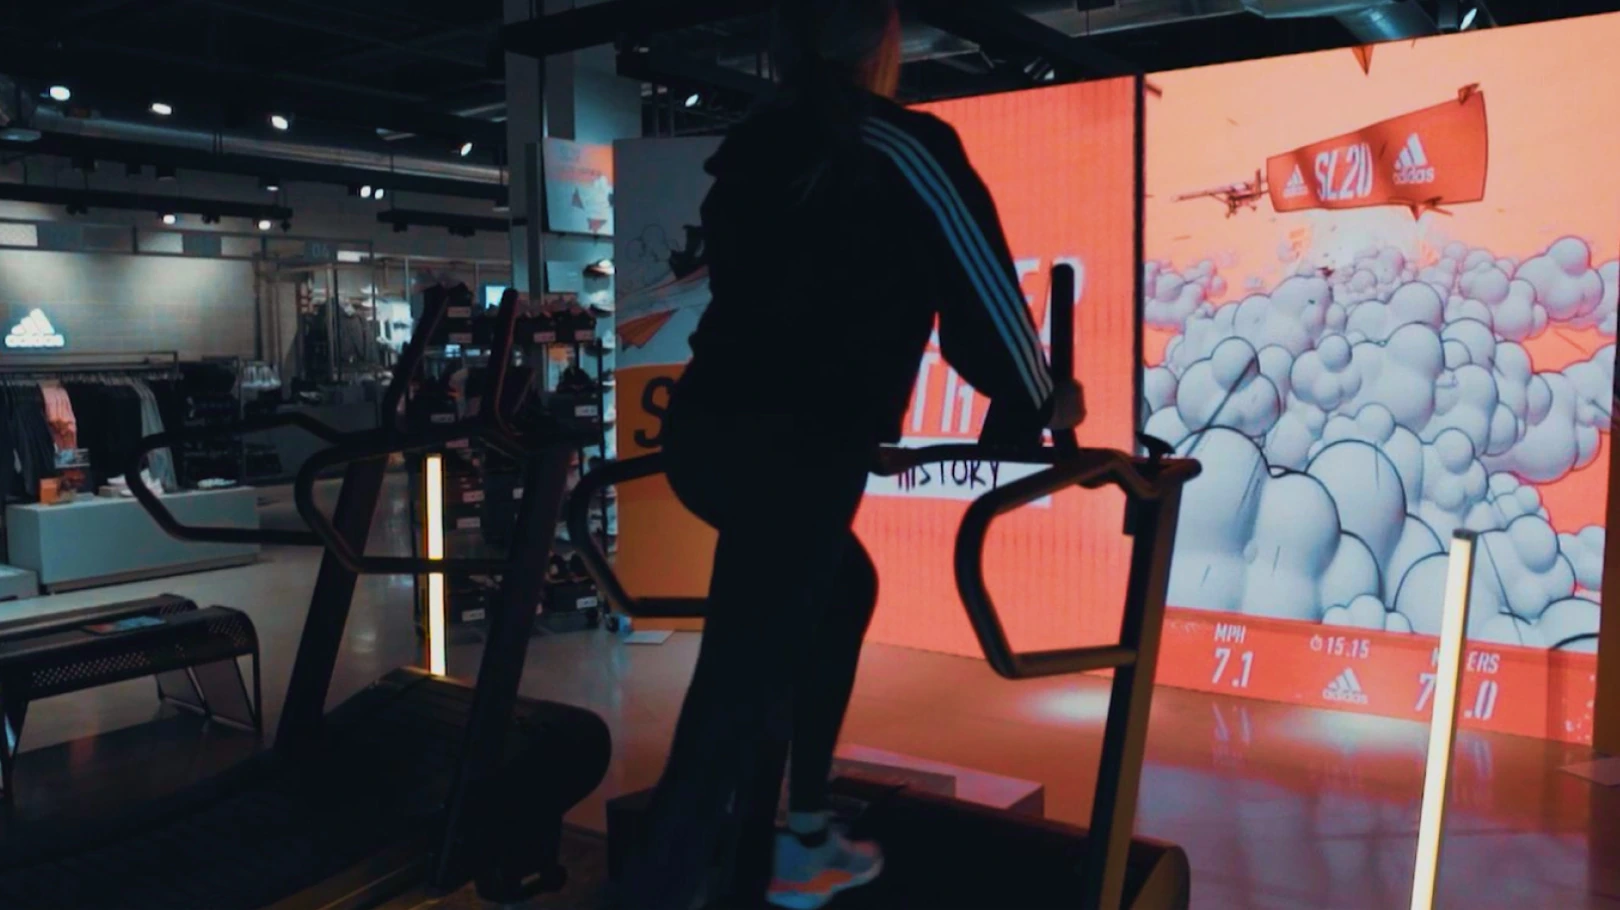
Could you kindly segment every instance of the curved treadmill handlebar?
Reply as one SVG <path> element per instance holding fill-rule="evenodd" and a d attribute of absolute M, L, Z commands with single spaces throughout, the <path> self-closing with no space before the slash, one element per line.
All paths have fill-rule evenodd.
<path fill-rule="evenodd" d="M 982 495 L 970 506 L 959 529 L 955 550 L 955 573 L 962 601 L 987 659 L 999 674 L 1011 678 L 1052 675 L 1128 665 L 1136 660 L 1137 650 L 1124 644 L 1022 653 L 1011 650 L 983 574 L 983 552 L 990 525 L 996 517 L 1070 486 L 1093 488 L 1105 485 L 1120 486 L 1129 500 L 1126 531 L 1136 537 L 1124 631 L 1141 621 L 1141 614 L 1151 609 L 1152 592 L 1145 587 L 1158 559 L 1168 565 L 1168 545 L 1156 531 L 1167 521 L 1172 542 L 1181 486 L 1200 472 L 1193 460 L 1167 458 L 1172 449 L 1162 441 L 1144 436 L 1139 439 L 1149 455 L 1140 459 L 1112 449 L 1080 449 L 1072 431 L 1053 433 L 1053 446 L 1018 448 L 979 444 L 944 444 L 913 449 L 884 447 L 878 454 L 873 473 L 889 477 L 926 464 L 964 459 L 1047 466 L 1044 470 Z M 647 617 L 696 617 L 704 615 L 703 598 L 635 598 L 626 591 L 590 528 L 590 505 L 604 488 L 654 476 L 666 470 L 662 452 L 607 465 L 582 478 L 569 500 L 566 515 L 570 536 L 607 603 L 619 612 Z M 1073 306 L 1052 306 L 1053 375 L 1073 376 Z M 1062 264 L 1051 272 L 1051 300 L 1073 301 L 1074 271 Z"/>
<path fill-rule="evenodd" d="M 304 413 L 283 413 L 222 426 L 171 430 L 143 438 L 124 472 L 133 496 L 167 534 L 184 540 L 239 544 L 323 546 L 331 550 L 347 570 L 369 574 L 415 574 L 433 572 L 497 572 L 509 565 L 507 559 L 442 559 L 367 556 L 353 548 L 314 500 L 314 484 L 321 471 L 366 458 L 382 457 L 395 452 L 430 447 L 461 439 L 481 439 L 517 459 L 560 443 L 535 444 L 519 437 L 502 407 L 517 314 L 518 294 L 509 290 L 501 300 L 491 358 L 494 367 L 477 417 L 416 433 L 402 434 L 391 426 L 410 383 L 425 357 L 427 344 L 447 315 L 444 299 L 431 300 L 398 362 L 380 405 L 384 423 L 380 429 L 344 433 Z M 301 428 L 331 445 L 308 458 L 294 481 L 294 503 L 309 529 L 290 530 L 195 526 L 180 522 L 141 478 L 141 469 L 148 452 L 189 442 L 264 431 L 289 426 Z"/>

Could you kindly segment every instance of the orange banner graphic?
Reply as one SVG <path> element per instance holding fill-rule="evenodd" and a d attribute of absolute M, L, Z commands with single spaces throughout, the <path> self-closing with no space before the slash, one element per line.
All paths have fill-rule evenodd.
<path fill-rule="evenodd" d="M 1484 94 L 1471 85 L 1460 90 L 1458 99 L 1383 121 L 1267 159 L 1267 181 L 1273 207 L 1278 213 L 1317 208 L 1344 209 L 1403 204 L 1418 214 L 1452 203 L 1477 202 L 1484 198 L 1488 159 L 1487 120 Z"/>

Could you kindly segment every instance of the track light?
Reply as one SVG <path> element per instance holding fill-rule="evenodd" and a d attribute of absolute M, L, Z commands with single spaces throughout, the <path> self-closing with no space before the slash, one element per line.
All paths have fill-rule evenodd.
<path fill-rule="evenodd" d="M 701 101 L 701 97 L 699 93 L 692 93 L 685 99 L 684 106 L 687 108 L 695 108 Z"/>
<path fill-rule="evenodd" d="M 260 179 L 260 188 L 268 192 L 274 193 L 279 192 L 281 188 L 279 179 L 272 177 L 264 177 Z"/>
<path fill-rule="evenodd" d="M 474 143 L 470 141 L 465 141 L 459 148 L 459 153 L 460 157 L 466 157 L 470 155 L 474 147 Z"/>
<path fill-rule="evenodd" d="M 72 92 L 67 86 L 58 84 L 50 86 L 47 92 L 48 97 L 57 102 L 62 103 L 68 102 L 72 96 Z"/>
<path fill-rule="evenodd" d="M 179 218 L 173 213 L 161 213 L 160 218 L 161 222 L 166 225 L 175 225 Z"/>
<path fill-rule="evenodd" d="M 172 181 L 176 179 L 176 172 L 173 166 L 156 165 L 154 169 L 156 179 L 160 181 Z"/>
<path fill-rule="evenodd" d="M 149 108 L 150 112 L 156 115 L 166 117 L 173 114 L 173 109 L 170 104 L 160 101 L 153 101 Z"/>
<path fill-rule="evenodd" d="M 290 127 L 290 119 L 283 115 L 278 113 L 272 113 L 269 117 L 269 123 L 275 129 L 281 131 L 287 131 Z"/>
<path fill-rule="evenodd" d="M 268 231 L 272 228 L 273 224 L 270 219 L 264 218 L 266 219 L 258 219 L 256 226 L 259 231 Z"/>

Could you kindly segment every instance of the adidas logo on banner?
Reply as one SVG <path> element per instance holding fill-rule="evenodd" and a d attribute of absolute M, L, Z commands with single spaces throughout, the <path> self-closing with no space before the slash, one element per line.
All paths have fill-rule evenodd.
<path fill-rule="evenodd" d="M 1330 682 L 1323 690 L 1322 695 L 1326 700 L 1365 706 L 1368 702 L 1368 697 L 1360 685 L 1357 677 L 1353 670 L 1347 668 Z"/>
<path fill-rule="evenodd" d="M 1435 168 L 1430 164 L 1418 133 L 1412 133 L 1408 138 L 1397 159 L 1394 180 L 1397 185 L 1412 185 L 1434 183 L 1436 176 Z"/>
<path fill-rule="evenodd" d="M 50 321 L 41 310 L 36 308 L 32 310 L 17 323 L 4 338 L 5 347 L 13 349 L 32 349 L 61 348 L 65 346 L 65 337 L 55 330 Z"/>
<path fill-rule="evenodd" d="M 1291 199 L 1306 195 L 1309 191 L 1302 172 L 1296 163 L 1291 176 L 1284 187 L 1283 194 L 1284 199 Z"/>

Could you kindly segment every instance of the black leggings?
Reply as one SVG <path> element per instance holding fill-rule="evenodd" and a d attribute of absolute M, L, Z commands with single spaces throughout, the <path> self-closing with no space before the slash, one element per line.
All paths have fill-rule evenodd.
<path fill-rule="evenodd" d="M 876 602 L 877 578 L 872 562 L 851 529 L 866 481 L 874 449 L 861 443 L 836 442 L 783 420 L 684 413 L 677 407 L 665 425 L 669 480 L 681 503 L 719 531 L 701 649 L 664 772 L 653 799 L 644 848 L 629 868 L 627 906 L 687 910 L 734 822 L 728 810 L 735 795 L 740 814 L 774 814 L 788 745 L 791 740 L 790 809 L 815 812 L 825 808 L 833 752 L 853 687 L 861 646 Z M 738 844 L 741 853 L 760 846 Z"/>

